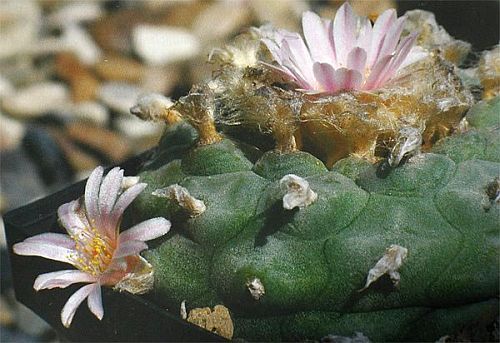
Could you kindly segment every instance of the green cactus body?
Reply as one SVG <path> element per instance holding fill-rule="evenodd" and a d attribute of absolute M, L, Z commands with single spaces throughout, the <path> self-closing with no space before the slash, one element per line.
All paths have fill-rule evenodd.
<path fill-rule="evenodd" d="M 181 123 L 167 130 L 157 153 L 140 175 L 148 187 L 135 203 L 134 215 L 143 218 L 163 216 L 173 221 L 173 232 L 144 254 L 156 272 L 154 300 L 175 313 L 184 299 L 189 308 L 225 304 L 231 311 L 235 327 L 235 337 L 258 341 L 319 339 L 328 334 L 352 336 L 357 330 L 374 341 L 435 340 L 477 320 L 490 320 L 498 315 L 500 206 L 487 192 L 488 185 L 499 177 L 500 169 L 498 110 L 500 98 L 477 106 L 469 114 L 470 131 L 441 140 L 430 152 L 417 155 L 382 179 L 375 175 L 376 166 L 353 156 L 338 161 L 330 171 L 316 157 L 304 152 L 282 153 L 266 152 L 258 160 L 239 145 L 228 139 L 203 147 L 196 146 L 194 133 Z M 408 248 L 408 256 L 399 270 L 401 283 L 396 288 L 385 275 L 361 292 L 368 272 L 392 243 Z M 307 180 L 318 198 L 306 208 L 283 209 L 279 180 L 286 174 L 295 174 Z M 206 212 L 191 218 L 172 200 L 151 195 L 152 191 L 178 183 L 206 205 Z M 258 300 L 251 296 L 246 284 L 257 277 L 265 288 L 265 293 Z"/>

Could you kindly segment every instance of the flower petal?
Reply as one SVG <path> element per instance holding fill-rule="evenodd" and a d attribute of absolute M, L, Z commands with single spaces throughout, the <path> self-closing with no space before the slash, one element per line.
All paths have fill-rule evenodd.
<path fill-rule="evenodd" d="M 398 46 L 396 50 L 396 53 L 393 59 L 392 66 L 396 72 L 397 69 L 398 70 L 401 65 L 405 60 L 409 54 L 412 49 L 415 42 L 418 36 L 418 32 L 417 34 L 416 32 L 409 35 L 402 40 Z"/>
<path fill-rule="evenodd" d="M 390 28 L 385 36 L 379 55 L 379 56 L 383 56 L 393 54 L 401 35 L 406 17 L 399 17 L 396 21 Z"/>
<path fill-rule="evenodd" d="M 296 78 L 294 74 L 289 71 L 289 69 L 280 65 L 281 66 L 277 66 L 264 62 L 259 62 L 263 65 L 277 72 L 283 76 L 284 78 L 296 81 Z"/>
<path fill-rule="evenodd" d="M 333 44 L 333 39 L 329 34 L 331 30 L 330 27 L 334 24 L 330 21 L 325 23 L 316 13 L 307 10 L 302 17 L 302 25 L 305 39 L 311 55 L 312 59 L 317 62 L 322 62 L 336 65 L 335 50 Z"/>
<path fill-rule="evenodd" d="M 120 245 L 130 240 L 145 241 L 151 240 L 160 237 L 165 234 L 170 230 L 171 224 L 167 219 L 161 217 L 153 218 L 140 223 L 125 231 L 120 234 Z"/>
<path fill-rule="evenodd" d="M 98 203 L 99 191 L 104 171 L 102 167 L 98 165 L 93 171 L 89 177 L 86 184 L 84 199 L 86 213 L 89 221 L 92 225 L 98 227 L 100 226 L 99 217 L 99 208 Z"/>
<path fill-rule="evenodd" d="M 295 38 L 290 38 L 282 42 L 283 61 L 283 65 L 289 69 L 293 74 L 297 76 L 299 83 L 306 84 L 312 87 L 314 79 L 312 71 L 312 63 L 313 63 L 306 46 L 301 37 L 297 35 Z"/>
<path fill-rule="evenodd" d="M 395 56 L 393 56 L 388 66 L 375 82 L 374 86 L 375 88 L 379 87 L 389 80 L 394 76 L 405 59 L 411 50 L 414 43 L 418 35 L 417 33 L 408 36 L 403 39 L 398 46 Z"/>
<path fill-rule="evenodd" d="M 333 67 L 327 63 L 322 63 L 316 62 L 313 66 L 313 71 L 316 79 L 319 86 L 320 90 L 327 92 L 332 93 L 336 92 L 339 88 L 335 81 L 334 76 L 335 71 Z"/>
<path fill-rule="evenodd" d="M 72 255 L 76 253 L 76 250 L 68 249 L 63 247 L 57 246 L 50 244 L 42 244 L 38 242 L 33 243 L 25 242 L 21 242 L 14 245 L 13 248 L 14 253 L 25 256 L 37 256 L 57 261 L 73 264 L 73 262 L 70 257 Z"/>
<path fill-rule="evenodd" d="M 109 237 L 114 237 L 114 233 L 116 230 L 117 222 L 111 214 L 113 207 L 116 202 L 120 192 L 123 178 L 124 171 L 118 167 L 115 167 L 105 176 L 100 187 L 98 204 L 99 208 L 100 218 L 99 220 L 100 224 L 99 231 Z"/>
<path fill-rule="evenodd" d="M 96 282 L 97 278 L 92 275 L 79 270 L 62 270 L 64 271 L 59 271 L 41 274 L 36 278 L 34 283 L 33 288 L 38 291 L 42 289 L 63 288 L 75 283 L 88 282 Z"/>
<path fill-rule="evenodd" d="M 336 70 L 334 76 L 335 82 L 339 90 L 347 90 L 358 89 L 361 84 L 363 80 L 361 73 L 355 70 L 342 68 Z"/>
<path fill-rule="evenodd" d="M 365 67 L 367 56 L 366 51 L 359 47 L 356 47 L 348 54 L 347 59 L 347 68 L 350 69 L 356 70 L 362 74 L 364 74 Z"/>
<path fill-rule="evenodd" d="M 119 196 L 112 211 L 113 221 L 117 222 L 122 215 L 125 210 L 140 193 L 146 188 L 147 184 L 145 183 L 139 183 L 129 188 Z"/>
<path fill-rule="evenodd" d="M 96 284 L 91 284 L 82 287 L 71 296 L 66 303 L 63 308 L 61 312 L 61 320 L 63 325 L 67 328 L 70 326 L 76 311 L 79 306 L 95 288 L 100 286 Z"/>
<path fill-rule="evenodd" d="M 352 49 L 353 45 L 356 41 L 356 31 L 357 17 L 349 3 L 345 2 L 337 11 L 333 25 L 333 40 L 335 45 L 337 64 L 340 66 L 346 66 L 346 61 L 347 55 Z"/>
<path fill-rule="evenodd" d="M 282 64 L 282 60 L 281 49 L 279 45 L 274 41 L 268 38 L 262 38 L 261 40 L 266 46 L 276 62 L 278 62 L 278 64 Z"/>
<path fill-rule="evenodd" d="M 369 19 L 364 17 L 363 17 L 359 19 L 359 25 L 360 29 L 356 45 L 361 48 L 364 49 L 367 54 L 371 47 L 372 29 L 372 25 Z"/>
<path fill-rule="evenodd" d="M 140 193 L 146 188 L 147 184 L 145 183 L 138 183 L 129 188 L 124 192 L 120 196 L 116 202 L 111 213 L 111 217 L 109 221 L 109 227 L 118 228 L 118 223 L 125 210 Z M 115 238 L 116 231 L 112 232 L 107 232 L 108 237 L 114 240 Z"/>
<path fill-rule="evenodd" d="M 98 204 L 99 206 L 100 215 L 104 216 L 110 213 L 118 197 L 121 187 L 123 176 L 123 170 L 118 167 L 116 167 L 111 170 L 108 173 L 104 178 L 100 187 Z"/>
<path fill-rule="evenodd" d="M 78 214 L 79 206 L 79 200 L 75 200 L 68 203 L 61 205 L 58 209 L 58 217 L 61 224 L 71 236 L 77 235 L 80 231 L 86 229 L 86 223 L 83 222 L 81 217 Z"/>
<path fill-rule="evenodd" d="M 121 244 L 120 244 L 118 248 L 114 253 L 113 255 L 113 259 L 118 259 L 126 256 L 135 255 L 139 254 L 142 251 L 148 248 L 147 244 L 142 241 L 129 240 Z"/>
<path fill-rule="evenodd" d="M 369 90 L 374 89 L 376 84 L 377 84 L 377 81 L 381 76 L 390 66 L 391 59 L 394 58 L 390 55 L 387 55 L 380 59 L 379 60 L 372 69 L 371 72 L 362 88 L 364 90 Z"/>
<path fill-rule="evenodd" d="M 38 235 L 30 237 L 24 240 L 24 243 L 34 243 L 47 244 L 51 245 L 60 246 L 69 249 L 74 249 L 75 243 L 68 235 L 59 233 L 43 233 Z"/>
<path fill-rule="evenodd" d="M 372 68 L 377 61 L 379 57 L 381 49 L 383 45 L 385 37 L 387 33 L 396 20 L 396 11 L 393 9 L 388 9 L 381 14 L 377 19 L 373 27 L 371 41 L 371 46 L 368 52 L 368 56 L 367 67 Z"/>
<path fill-rule="evenodd" d="M 101 287 L 97 284 L 96 286 L 90 293 L 87 299 L 87 303 L 90 310 L 99 320 L 103 320 L 102 319 L 104 315 L 104 311 L 102 301 Z"/>
<path fill-rule="evenodd" d="M 404 60 L 400 66 L 399 65 L 398 71 L 404 68 L 425 58 L 429 56 L 429 52 L 420 46 L 416 45 L 411 48 L 411 49 L 409 53 Z"/>

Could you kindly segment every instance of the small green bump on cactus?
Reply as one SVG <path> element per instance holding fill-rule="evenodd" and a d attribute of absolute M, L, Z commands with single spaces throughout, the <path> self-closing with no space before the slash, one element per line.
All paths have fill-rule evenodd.
<path fill-rule="evenodd" d="M 464 161 L 472 159 L 485 159 L 485 152 L 487 141 L 483 132 L 479 132 L 475 130 L 471 130 L 462 134 L 458 134 L 445 138 L 440 141 L 432 148 L 432 152 L 439 154 L 445 154 L 451 158 L 454 161 L 458 163 Z"/>
<path fill-rule="evenodd" d="M 195 242 L 199 243 L 209 251 L 217 248 L 239 233 L 253 216 L 256 205 L 263 190 L 267 185 L 268 181 L 251 172 L 238 172 L 206 177 L 192 176 L 187 178 L 180 184 L 188 189 L 191 194 L 205 203 L 207 210 L 198 217 L 188 219 L 182 226 L 182 230 L 186 230 Z"/>
<path fill-rule="evenodd" d="M 500 162 L 500 128 L 493 131 L 483 133 L 486 138 L 486 143 L 487 141 L 486 147 L 484 153 L 484 160 L 495 162 Z"/>
<path fill-rule="evenodd" d="M 158 144 L 158 149 L 163 152 L 167 152 L 171 147 L 176 146 L 184 146 L 193 144 L 197 138 L 197 132 L 192 126 L 185 122 L 180 122 L 173 125 L 167 127 Z"/>
<path fill-rule="evenodd" d="M 214 306 L 219 303 L 215 291 L 208 281 L 210 270 L 209 257 L 201 250 L 199 245 L 184 237 L 179 235 L 175 235 L 168 240 L 164 242 L 158 247 L 148 250 L 144 254 L 145 258 L 152 264 L 155 271 L 155 290 L 158 295 L 155 299 L 165 306 L 176 313 L 182 301 L 185 300 L 190 307 L 197 307 Z M 160 296 L 168 294 L 167 299 Z"/>
<path fill-rule="evenodd" d="M 223 139 L 222 141 L 207 145 L 193 147 L 184 157 L 182 160 L 182 170 L 187 174 L 205 176 L 244 171 L 250 171 L 253 165 L 236 146 L 233 142 L 228 139 Z"/>
<path fill-rule="evenodd" d="M 333 309 L 348 311 L 366 311 L 409 306 L 416 304 L 435 306 L 446 305 L 446 298 L 430 299 L 436 287 L 450 288 L 446 284 L 429 287 L 449 265 L 450 259 L 460 251 L 463 239 L 462 235 L 443 219 L 432 203 L 427 198 L 401 197 L 371 194 L 367 205 L 352 224 L 327 241 L 324 249 L 331 272 L 331 280 L 329 289 L 325 296 L 325 305 Z M 386 248 L 392 244 L 397 244 L 408 248 L 408 256 L 400 271 L 401 279 L 397 292 L 391 283 L 384 284 L 382 279 L 376 282 L 362 293 L 356 292 L 365 285 L 367 273 L 380 258 Z"/>
<path fill-rule="evenodd" d="M 365 190 L 374 193 L 399 196 L 427 196 L 445 185 L 455 170 L 455 163 L 446 156 L 434 154 L 421 154 L 411 158 L 408 162 L 394 169 L 386 178 L 382 179 L 376 176 L 375 168 L 370 168 L 359 176 L 356 183 Z"/>
<path fill-rule="evenodd" d="M 260 247 L 255 247 L 255 235 L 264 224 L 264 219 L 260 218 L 253 222 L 242 234 L 228 242 L 224 249 L 216 254 L 213 261 L 212 279 L 218 286 L 218 293 L 235 312 L 247 312 L 243 317 L 250 315 L 268 315 L 300 310 L 313 309 L 322 303 L 321 295 L 328 282 L 328 270 L 323 255 L 322 249 L 318 249 L 318 242 L 298 240 L 288 235 L 278 234 L 268 237 L 266 244 Z M 258 301 L 252 298 L 246 287 L 249 278 L 259 278 L 264 286 L 266 291 L 265 295 Z"/>
<path fill-rule="evenodd" d="M 176 207 L 174 203 L 168 199 L 164 198 L 160 198 L 151 194 L 157 189 L 181 182 L 186 176 L 181 169 L 181 160 L 174 160 L 169 163 L 155 170 L 146 170 L 139 174 L 141 182 L 148 184 L 146 188 L 136 199 L 133 204 L 133 212 L 137 218 L 143 220 L 160 216 L 172 219 L 173 215 L 176 210 Z"/>
<path fill-rule="evenodd" d="M 283 153 L 276 151 L 268 151 L 255 163 L 253 170 L 255 173 L 269 180 L 278 180 L 288 174 L 295 174 L 304 178 L 317 174 L 327 172 L 327 169 L 321 161 L 312 155 L 308 153 L 300 151 L 296 151 L 287 153 Z"/>
<path fill-rule="evenodd" d="M 470 125 L 476 128 L 481 129 L 485 129 L 490 130 L 494 128 L 500 128 L 500 97 L 496 97 L 488 101 L 482 101 L 478 103 L 471 108 L 467 114 L 467 119 Z"/>
<path fill-rule="evenodd" d="M 197 140 L 197 133 L 195 129 L 185 122 L 180 122 L 168 127 L 167 127 L 159 142 L 157 150 L 151 161 L 148 162 L 144 169 L 153 170 L 175 159 L 181 158 Z"/>
<path fill-rule="evenodd" d="M 353 156 L 350 156 L 345 158 L 338 161 L 333 165 L 332 170 L 341 174 L 355 181 L 358 179 L 359 175 L 363 174 L 368 170 L 373 168 L 373 164 L 365 159 Z"/>
<path fill-rule="evenodd" d="M 491 203 L 487 192 L 487 188 L 490 183 L 500 176 L 500 163 L 484 161 L 467 161 L 459 164 L 456 172 L 449 184 L 436 195 L 434 202 L 441 213 L 448 221 L 465 235 L 477 232 L 482 234 L 497 235 L 500 224 L 500 203 Z"/>
<path fill-rule="evenodd" d="M 296 210 L 286 216 L 281 205 L 282 194 L 277 183 L 271 185 L 264 194 L 257 208 L 257 213 L 267 217 L 269 226 L 275 231 L 279 231 L 304 240 L 317 240 L 327 238 L 339 231 L 352 222 L 367 203 L 370 195 L 355 185 L 353 181 L 335 172 L 329 172 L 324 174 L 315 175 L 307 179 L 312 190 L 317 190 L 318 197 L 316 201 L 308 207 Z M 290 220 L 282 220 L 288 218 Z"/>
<path fill-rule="evenodd" d="M 500 96 L 488 101 L 482 101 L 471 108 L 466 117 L 470 125 L 470 130 L 464 133 L 459 133 L 445 138 L 440 141 L 433 147 L 432 152 L 446 154 L 456 162 L 460 162 L 473 159 L 478 159 L 495 162 L 500 162 Z"/>

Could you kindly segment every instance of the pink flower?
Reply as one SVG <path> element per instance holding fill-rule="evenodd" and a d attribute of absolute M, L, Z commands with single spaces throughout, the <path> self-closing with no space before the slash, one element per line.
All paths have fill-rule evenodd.
<path fill-rule="evenodd" d="M 303 14 L 302 23 L 305 42 L 299 34 L 281 30 L 271 32 L 261 31 L 264 37 L 262 40 L 270 51 L 278 65 L 272 67 L 294 82 L 304 91 L 334 93 L 345 90 L 371 90 L 379 88 L 394 77 L 399 70 L 425 56 L 420 49 L 412 49 L 418 33 L 413 33 L 400 40 L 405 17 L 397 18 L 395 9 L 387 10 L 379 16 L 374 25 L 366 18 L 357 16 L 348 3 L 344 3 L 337 12 L 334 21 L 322 19 L 314 13 L 309 11 Z"/>
<path fill-rule="evenodd" d="M 78 290 L 69 298 L 61 312 L 61 322 L 68 328 L 79 305 L 86 299 L 90 310 L 100 321 L 104 314 L 101 295 L 101 286 L 113 286 L 128 290 L 127 283 L 137 286 L 138 282 L 146 282 L 146 287 L 136 287 L 137 293 L 143 293 L 152 283 L 152 266 L 138 254 L 147 247 L 145 241 L 160 237 L 168 232 L 171 225 L 169 221 L 160 217 L 144 221 L 121 233 L 119 229 L 123 212 L 144 189 L 147 184 L 137 182 L 129 187 L 131 179 L 123 177 L 123 171 L 119 167 L 112 169 L 103 179 L 103 167 L 97 167 L 88 178 L 83 198 L 61 205 L 58 210 L 58 219 L 69 235 L 57 233 L 45 233 L 34 236 L 14 245 L 14 252 L 19 255 L 38 256 L 71 264 L 78 269 L 65 270 L 42 274 L 37 277 L 33 286 L 35 290 L 58 288 L 64 288 L 75 283 L 89 283 Z"/>

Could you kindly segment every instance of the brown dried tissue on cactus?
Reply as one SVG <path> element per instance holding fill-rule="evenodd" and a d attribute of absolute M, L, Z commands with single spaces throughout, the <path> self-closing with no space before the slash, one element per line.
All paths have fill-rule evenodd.
<path fill-rule="evenodd" d="M 420 33 L 411 31 L 419 20 L 431 20 L 425 15 L 397 18 L 394 10 L 389 10 L 380 15 L 374 24 L 354 13 L 348 4 L 344 4 L 333 21 L 324 20 L 311 12 L 304 13 L 302 22 L 305 40 L 298 34 L 266 26 L 251 30 L 235 40 L 234 44 L 212 54 L 212 60 L 217 68 L 210 86 L 217 106 L 214 112 L 215 120 L 223 129 L 238 126 L 246 130 L 273 135 L 276 150 L 286 152 L 298 149 L 312 152 L 330 166 L 338 160 L 352 154 L 374 162 L 385 156 L 401 140 L 400 133 L 410 127 L 422 133 L 422 150 L 427 150 L 438 140 L 454 131 L 473 102 L 472 95 L 462 84 L 456 72 L 456 66 L 445 59 L 443 52 L 434 49 L 430 44 L 430 35 L 439 35 L 442 41 L 444 29 L 424 30 Z M 460 45 L 448 35 L 450 49 Z M 422 46 L 414 44 L 419 41 L 428 42 Z"/>

